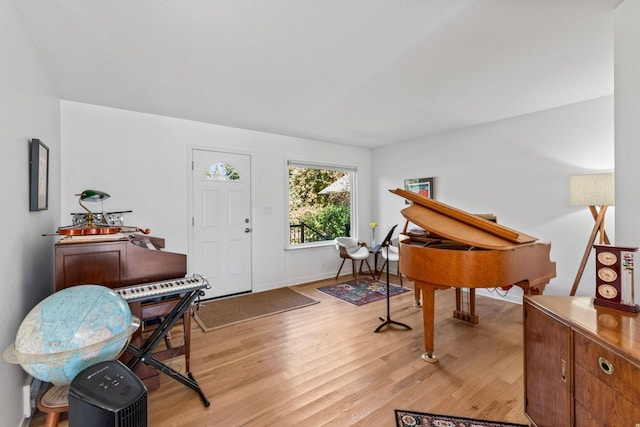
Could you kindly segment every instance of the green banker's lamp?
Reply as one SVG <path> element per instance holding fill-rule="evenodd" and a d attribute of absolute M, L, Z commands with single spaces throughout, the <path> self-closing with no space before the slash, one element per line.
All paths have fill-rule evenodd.
<path fill-rule="evenodd" d="M 80 206 L 88 212 L 87 219 L 87 225 L 92 227 L 93 223 L 93 213 L 81 202 L 101 202 L 111 197 L 109 194 L 101 191 L 88 189 L 83 191 L 79 194 L 75 194 L 79 197 L 79 202 Z"/>

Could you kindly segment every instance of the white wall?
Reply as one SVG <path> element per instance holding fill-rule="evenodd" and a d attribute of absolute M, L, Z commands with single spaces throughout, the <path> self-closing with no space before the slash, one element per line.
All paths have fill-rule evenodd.
<path fill-rule="evenodd" d="M 62 203 L 63 223 L 71 223 L 70 213 L 79 211 L 76 194 L 87 188 L 105 191 L 112 196 L 104 204 L 105 211 L 134 210 L 126 218 L 126 224 L 151 229 L 153 235 L 166 238 L 166 251 L 189 253 L 188 233 L 190 224 L 187 192 L 190 174 L 188 161 L 191 147 L 248 153 L 252 155 L 253 199 L 253 290 L 257 291 L 329 277 L 335 274 L 340 264 L 334 245 L 285 251 L 284 238 L 289 229 L 284 224 L 288 209 L 285 193 L 287 175 L 285 158 L 358 167 L 359 184 L 357 206 L 360 233 L 367 233 L 371 206 L 371 150 L 171 118 L 63 101 L 61 105 L 63 150 Z"/>
<path fill-rule="evenodd" d="M 374 212 L 383 229 L 396 223 L 403 227 L 404 220 L 399 211 L 404 207 L 403 199 L 385 190 L 403 187 L 404 178 L 435 177 L 435 199 L 472 213 L 494 213 L 501 224 L 552 243 L 551 259 L 557 263 L 557 276 L 546 289 L 547 294 L 569 295 L 572 285 L 594 222 L 587 208 L 569 205 L 569 177 L 572 175 L 614 170 L 613 96 L 590 101 L 470 128 L 453 131 L 375 150 L 373 158 L 374 182 Z M 577 294 L 593 295 L 594 272 L 591 260 L 586 269 Z M 614 217 L 612 207 L 607 220 L 607 233 L 612 239 L 614 235 Z"/>
<path fill-rule="evenodd" d="M 617 243 L 623 246 L 640 247 L 640 228 L 638 218 L 640 214 L 640 201 L 639 192 L 640 184 L 638 168 L 640 161 L 640 84 L 638 83 L 640 74 L 640 21 L 640 0 L 627 0 L 617 8 L 614 15 L 615 88 L 616 178 L 616 207 Z M 640 294 L 636 288 L 636 296 Z M 635 302 L 640 302 L 637 296 Z"/>
<path fill-rule="evenodd" d="M 0 204 L 0 226 L 3 231 L 3 243 L 0 247 L 0 273 L 3 277 L 1 288 L 3 302 L 0 311 L 0 352 L 13 342 L 18 328 L 24 317 L 34 305 L 53 291 L 53 240 L 40 234 L 54 232 L 59 222 L 60 143 L 59 128 L 59 104 L 36 52 L 11 1 L 0 0 L 0 55 L 2 59 L 0 70 L 0 184 L 2 200 Z M 50 192 L 49 211 L 29 212 L 29 186 L 28 147 L 30 138 L 40 138 L 50 149 Z M 20 366 L 9 364 L 0 359 L 0 412 L 2 416 L 1 425 L 18 426 L 23 419 L 21 388 L 26 376 Z"/>

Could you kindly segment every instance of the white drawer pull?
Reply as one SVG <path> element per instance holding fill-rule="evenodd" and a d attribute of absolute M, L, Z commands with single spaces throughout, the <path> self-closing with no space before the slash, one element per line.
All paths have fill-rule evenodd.
<path fill-rule="evenodd" d="M 613 373 L 613 365 L 608 360 L 603 357 L 599 357 L 599 365 L 601 369 L 605 374 L 610 375 Z"/>

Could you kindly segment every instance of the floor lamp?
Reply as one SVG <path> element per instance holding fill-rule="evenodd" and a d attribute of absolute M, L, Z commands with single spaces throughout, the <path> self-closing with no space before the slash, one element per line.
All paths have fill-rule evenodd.
<path fill-rule="evenodd" d="M 588 206 L 595 221 L 593 229 L 590 236 L 577 274 L 572 287 L 570 295 L 574 296 L 576 292 L 593 245 L 598 234 L 599 236 L 599 244 L 611 244 L 604 228 L 606 211 L 608 206 L 614 205 L 614 173 L 605 173 L 603 174 L 596 174 L 573 176 L 570 177 L 570 197 L 572 205 Z"/>

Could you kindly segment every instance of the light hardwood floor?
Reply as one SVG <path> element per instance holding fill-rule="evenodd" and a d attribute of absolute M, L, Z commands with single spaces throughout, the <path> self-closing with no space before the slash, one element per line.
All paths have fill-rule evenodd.
<path fill-rule="evenodd" d="M 298 291 L 321 302 L 315 305 L 247 322 L 205 333 L 193 321 L 191 370 L 212 405 L 205 409 L 196 392 L 161 374 L 162 388 L 148 393 L 149 426 L 394 426 L 394 408 L 528 424 L 523 411 L 523 376 L 522 309 L 520 305 L 484 297 L 477 297 L 478 325 L 472 326 L 451 317 L 455 305 L 453 290 L 437 291 L 435 354 L 441 359 L 438 364 L 429 364 L 420 358 L 423 348 L 421 309 L 413 306 L 413 291 L 391 298 L 391 319 L 413 326 L 411 331 L 389 325 L 379 333 L 373 332 L 386 312 L 386 303 L 381 301 L 357 307 L 317 291 L 317 287 L 335 281 L 331 279 L 292 287 Z M 31 426 L 44 426 L 44 415 L 36 414 Z M 183 369 L 183 360 L 177 357 L 171 364 L 177 370 Z M 64 427 L 69 424 L 63 419 L 58 425 Z"/>

